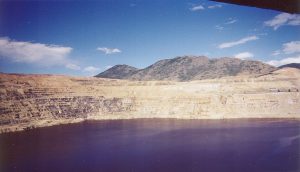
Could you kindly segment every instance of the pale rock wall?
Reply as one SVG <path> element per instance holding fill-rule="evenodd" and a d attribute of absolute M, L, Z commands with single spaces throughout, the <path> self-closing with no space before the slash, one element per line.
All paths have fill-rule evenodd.
<path fill-rule="evenodd" d="M 300 91 L 299 83 L 300 73 L 297 69 L 296 71 L 278 71 L 268 75 L 254 78 L 245 76 L 243 77 L 233 77 L 217 79 L 186 82 L 156 81 L 131 81 L 91 78 L 86 78 L 44 75 L 15 75 L 1 74 L 0 85 L 0 132 L 5 132 L 59 124 L 76 122 L 88 119 L 121 119 L 144 118 L 170 118 L 203 119 L 246 118 L 300 118 Z"/>

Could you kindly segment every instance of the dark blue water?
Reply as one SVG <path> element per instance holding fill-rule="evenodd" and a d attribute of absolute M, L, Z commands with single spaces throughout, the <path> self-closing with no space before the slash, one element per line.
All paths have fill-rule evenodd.
<path fill-rule="evenodd" d="M 0 134 L 0 171 L 26 171 L 30 172 L 37 171 L 46 172 L 71 171 L 153 171 L 172 171 L 202 171 L 206 172 L 217 171 L 273 171 L 300 171 L 300 121 L 283 120 L 164 120 L 126 120 L 104 121 L 94 121 L 35 129 L 28 131 L 4 134 Z"/>

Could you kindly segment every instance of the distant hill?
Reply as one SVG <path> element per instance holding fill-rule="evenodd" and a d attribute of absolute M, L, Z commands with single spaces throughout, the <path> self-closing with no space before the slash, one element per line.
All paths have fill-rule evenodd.
<path fill-rule="evenodd" d="M 247 75 L 261 75 L 269 73 L 277 69 L 277 68 L 261 62 L 255 61 L 246 60 L 242 60 L 235 58 L 230 58 L 226 57 L 217 59 L 210 59 L 204 56 L 183 56 L 170 59 L 161 60 L 143 69 L 138 70 L 135 68 L 129 73 L 126 66 L 125 71 L 122 71 L 118 65 L 113 67 L 97 75 L 96 77 L 115 78 L 121 79 L 138 80 L 166 80 L 187 81 L 192 80 L 207 79 L 218 78 L 226 76 Z"/>
<path fill-rule="evenodd" d="M 284 68 L 288 67 L 300 69 L 300 63 L 292 63 L 284 65 L 277 67 L 281 69 L 282 68 Z"/>
<path fill-rule="evenodd" d="M 137 71 L 138 71 L 138 69 L 134 67 L 127 65 L 116 65 L 107 70 L 95 76 L 96 77 L 107 78 L 120 79 L 124 79 L 130 76 Z"/>

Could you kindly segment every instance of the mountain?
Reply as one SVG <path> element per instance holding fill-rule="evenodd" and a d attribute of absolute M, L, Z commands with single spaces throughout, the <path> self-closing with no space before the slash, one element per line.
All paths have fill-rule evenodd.
<path fill-rule="evenodd" d="M 217 59 L 210 59 L 204 56 L 183 56 L 170 59 L 161 60 L 143 69 L 137 70 L 129 74 L 126 72 L 127 75 L 123 75 L 124 71 L 119 71 L 115 70 L 116 66 L 101 73 L 96 77 L 104 76 L 107 78 L 114 78 L 134 80 L 164 80 L 187 81 L 192 80 L 207 79 L 218 78 L 226 76 L 249 75 L 260 75 L 267 74 L 277 69 L 277 68 L 261 62 L 255 61 L 246 60 L 242 60 L 235 58 L 230 58 L 226 57 Z M 113 76 L 108 74 L 113 73 Z M 120 73 L 118 76 L 118 71 Z"/>
<path fill-rule="evenodd" d="M 123 79 L 128 77 L 135 73 L 138 69 L 134 67 L 127 65 L 116 65 L 107 70 L 95 76 L 95 77 L 108 78 L 119 79 Z"/>
<path fill-rule="evenodd" d="M 300 69 L 300 63 L 292 63 L 284 65 L 277 67 L 281 69 L 282 68 L 286 68 L 287 67 Z"/>

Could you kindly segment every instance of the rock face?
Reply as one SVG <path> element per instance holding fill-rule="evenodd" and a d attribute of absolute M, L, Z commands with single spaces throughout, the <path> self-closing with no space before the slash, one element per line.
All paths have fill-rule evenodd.
<path fill-rule="evenodd" d="M 117 65 L 95 76 L 96 77 L 106 78 L 119 79 L 123 79 L 128 77 L 134 74 L 138 69 L 134 67 L 126 65 Z"/>
<path fill-rule="evenodd" d="M 265 75 L 255 77 L 249 76 L 242 76 L 226 77 L 219 79 L 210 79 L 186 82 L 164 81 L 132 81 L 112 79 L 104 79 L 92 77 L 72 77 L 48 75 L 30 75 L 0 74 L 0 132 L 6 132 L 65 123 L 69 123 L 94 119 L 120 119 L 143 118 L 171 118 L 204 119 L 243 118 L 300 118 L 300 70 L 292 68 L 284 68 Z"/>
<path fill-rule="evenodd" d="M 300 69 L 300 63 L 291 63 L 289 64 L 283 65 L 277 68 L 283 69 L 282 68 L 290 67 L 288 68 L 295 68 Z"/>
<path fill-rule="evenodd" d="M 209 79 L 218 78 L 226 76 L 250 75 L 254 76 L 267 74 L 277 69 L 272 66 L 256 61 L 242 60 L 234 58 L 228 58 L 210 59 L 206 57 L 202 56 L 184 56 L 171 59 L 162 60 L 155 63 L 144 69 L 138 70 L 128 73 L 127 70 L 122 71 L 122 70 L 118 65 L 96 76 L 97 77 L 113 78 L 135 80 L 164 80 L 183 81 L 187 81 L 203 79 Z M 124 76 L 124 72 L 126 73 Z"/>

